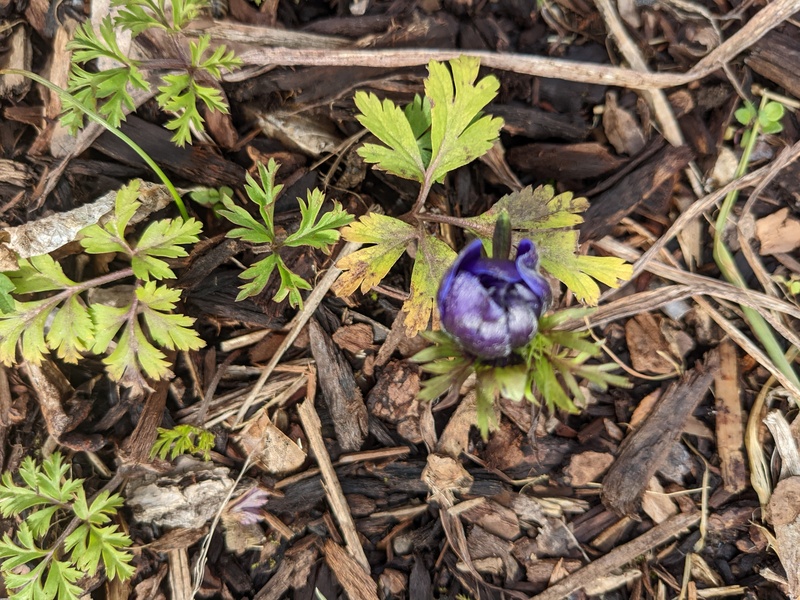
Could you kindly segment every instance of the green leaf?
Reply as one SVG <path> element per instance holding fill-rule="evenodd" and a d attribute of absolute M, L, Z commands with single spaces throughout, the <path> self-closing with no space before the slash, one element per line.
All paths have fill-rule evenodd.
<path fill-rule="evenodd" d="M 94 337 L 94 325 L 87 309 L 83 306 L 77 294 L 67 299 L 57 311 L 48 331 L 46 337 L 47 344 L 50 349 L 56 351 L 57 356 L 66 362 L 76 364 L 82 357 L 82 353 L 89 350 Z"/>
<path fill-rule="evenodd" d="M 311 285 L 298 275 L 288 269 L 282 259 L 276 255 L 277 259 L 277 266 L 281 284 L 277 293 L 272 299 L 276 302 L 280 302 L 288 296 L 289 304 L 294 307 L 302 308 L 303 304 L 300 289 L 311 290 Z M 247 270 L 242 273 L 242 277 L 246 277 Z"/>
<path fill-rule="evenodd" d="M 130 182 L 119 189 L 116 195 L 114 212 L 103 225 L 95 224 L 81 230 L 81 244 L 89 254 L 115 253 L 120 252 L 131 257 L 132 251 L 125 239 L 125 231 L 130 220 L 134 215 L 141 204 L 137 199 L 139 195 L 140 180 L 136 179 Z"/>
<path fill-rule="evenodd" d="M 358 149 L 358 153 L 367 163 L 375 163 L 378 168 L 392 173 L 400 177 L 421 182 L 425 181 L 425 172 L 428 164 L 425 160 L 418 139 L 405 113 L 390 100 L 386 99 L 382 103 L 375 94 L 358 91 L 355 95 L 355 103 L 360 112 L 357 116 L 358 121 L 387 146 L 366 143 Z M 414 117 L 415 123 L 419 124 L 421 111 L 416 112 L 412 109 L 411 113 Z"/>
<path fill-rule="evenodd" d="M 181 219 L 167 219 L 151 223 L 144 232 L 136 245 L 131 263 L 135 275 L 145 281 L 152 278 L 159 280 L 164 279 L 174 279 L 175 275 L 166 262 L 155 257 L 173 258 L 187 256 L 187 251 L 180 245 L 196 243 L 199 239 L 198 235 L 202 229 L 201 223 L 195 219 L 191 218 L 185 221 Z"/>
<path fill-rule="evenodd" d="M 375 245 L 363 248 L 345 257 L 337 262 L 337 267 L 344 270 L 333 287 L 337 296 L 348 296 L 360 287 L 363 294 L 367 292 L 384 278 L 403 253 L 410 242 L 417 238 L 417 230 L 412 226 L 395 218 L 371 212 L 341 231 L 342 237 L 348 241 Z"/>
<path fill-rule="evenodd" d="M 201 453 L 205 460 L 209 460 L 209 452 L 213 448 L 215 437 L 212 432 L 187 424 L 180 424 L 171 429 L 158 428 L 158 437 L 150 453 L 151 457 L 159 456 L 163 460 L 169 455 L 172 460 L 183 454 Z"/>
<path fill-rule="evenodd" d="M 744 106 L 735 111 L 734 116 L 739 123 L 744 126 L 749 126 L 751 122 L 755 119 L 758 113 L 756 108 L 750 101 L 746 101 Z"/>
<path fill-rule="evenodd" d="M 455 260 L 457 255 L 447 244 L 433 236 L 425 235 L 418 241 L 416 257 L 412 274 L 410 288 L 410 296 L 403 306 L 403 310 L 407 315 L 404 323 L 411 336 L 426 328 L 429 322 L 433 316 L 433 329 L 439 329 L 439 322 L 438 311 L 436 307 L 436 297 L 440 283 L 445 273 Z"/>
<path fill-rule="evenodd" d="M 160 286 L 156 286 L 154 282 L 149 282 L 143 286 L 137 289 L 136 294 L 141 306 L 140 310 L 152 339 L 159 345 L 168 349 L 187 350 L 197 350 L 206 344 L 192 327 L 196 319 L 180 314 L 171 314 L 167 311 L 172 311 L 180 297 L 180 291 Z"/>
<path fill-rule="evenodd" d="M 262 163 L 257 163 L 260 181 L 260 185 L 248 172 L 246 176 L 245 190 L 251 201 L 258 205 L 263 224 L 254 219 L 245 209 L 234 204 L 233 200 L 229 198 L 223 198 L 223 203 L 227 210 L 219 211 L 219 214 L 240 227 L 235 228 L 228 232 L 227 237 L 237 238 L 254 243 L 271 243 L 275 241 L 274 222 L 273 214 L 275 201 L 284 185 L 275 185 L 275 175 L 280 166 L 271 158 L 266 168 Z"/>
<path fill-rule="evenodd" d="M 19 271 L 8 273 L 15 287 L 15 294 L 25 294 L 56 290 L 62 290 L 78 285 L 65 275 L 61 266 L 48 254 L 19 259 Z"/>
<path fill-rule="evenodd" d="M 340 203 L 334 201 L 332 210 L 321 215 L 319 214 L 325 199 L 324 194 L 318 189 L 308 191 L 307 203 L 298 197 L 301 215 L 301 222 L 297 231 L 289 235 L 283 244 L 290 247 L 307 246 L 322 249 L 329 253 L 331 246 L 339 240 L 339 228 L 352 222 L 353 217 L 343 209 Z"/>
<path fill-rule="evenodd" d="M 769 101 L 759 112 L 759 120 L 762 126 L 766 125 L 769 122 L 777 123 L 782 119 L 785 113 L 784 107 L 780 102 Z"/>
<path fill-rule="evenodd" d="M 584 221 L 580 213 L 588 209 L 588 201 L 584 198 L 576 198 L 569 191 L 555 196 L 552 186 L 540 186 L 534 190 L 528 187 L 503 197 L 486 213 L 469 219 L 469 228 L 486 240 L 491 239 L 493 227 L 499 211 L 506 210 L 510 218 L 516 243 L 527 237 L 536 243 L 542 268 L 564 283 L 576 296 L 579 300 L 588 304 L 596 304 L 601 291 L 595 279 L 611 287 L 617 287 L 632 276 L 632 266 L 618 258 L 577 255 L 579 231 L 572 228 Z"/>
<path fill-rule="evenodd" d="M 14 300 L 11 294 L 16 288 L 15 284 L 11 280 L 5 273 L 0 273 L 0 313 L 7 314 L 13 312 L 15 308 Z"/>
<path fill-rule="evenodd" d="M 433 181 L 442 181 L 448 172 L 465 165 L 489 151 L 496 140 L 503 125 L 503 119 L 489 116 L 480 116 L 481 112 L 496 95 L 499 88 L 499 81 L 493 76 L 484 77 L 476 84 L 480 61 L 476 58 L 463 56 L 450 62 L 452 77 L 446 66 L 435 61 L 428 63 L 429 76 L 425 81 L 425 92 L 431 103 L 431 136 L 432 156 L 429 168 L 433 168 L 432 177 Z"/>

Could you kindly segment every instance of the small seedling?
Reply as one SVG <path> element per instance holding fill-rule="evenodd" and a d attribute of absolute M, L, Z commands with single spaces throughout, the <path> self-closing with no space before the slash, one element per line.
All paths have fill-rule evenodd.
<path fill-rule="evenodd" d="M 280 248 L 305 246 L 321 249 L 327 253 L 339 239 L 339 228 L 351 222 L 353 217 L 337 202 L 333 202 L 333 210 L 324 213 L 320 212 L 326 197 L 319 189 L 309 190 L 306 202 L 298 198 L 301 220 L 297 230 L 288 234 L 277 229 L 274 222 L 274 204 L 284 185 L 275 185 L 275 177 L 279 166 L 272 158 L 266 166 L 258 162 L 259 182 L 248 174 L 245 190 L 250 200 L 258 206 L 261 221 L 256 220 L 246 209 L 235 204 L 230 197 L 221 197 L 226 210 L 220 210 L 218 214 L 238 226 L 227 233 L 228 237 L 237 238 L 257 245 L 253 251 L 266 256 L 241 273 L 240 277 L 253 281 L 241 286 L 237 301 L 260 293 L 266 286 L 272 273 L 277 270 L 280 280 L 280 286 L 273 299 L 278 303 L 287 297 L 291 307 L 302 307 L 301 290 L 311 290 L 311 285 L 301 277 L 289 269 L 280 255 Z"/>
<path fill-rule="evenodd" d="M 202 454 L 205 460 L 209 460 L 210 452 L 214 445 L 215 437 L 213 433 L 204 429 L 187 424 L 180 424 L 171 429 L 158 427 L 158 437 L 150 452 L 151 459 L 156 456 L 162 459 L 169 457 L 173 460 L 182 454 Z"/>
<path fill-rule="evenodd" d="M 171 0 L 168 6 L 166 0 L 113 0 L 111 5 L 121 8 L 115 17 L 106 16 L 96 31 L 88 21 L 79 27 L 67 48 L 73 52 L 68 90 L 79 102 L 100 114 L 114 127 L 118 127 L 126 112 L 136 108 L 130 90 L 148 91 L 150 86 L 144 72 L 168 69 L 176 71 L 162 76 L 156 100 L 160 108 L 172 116 L 164 126 L 175 132 L 172 139 L 179 146 L 191 142 L 192 129 L 201 129 L 204 121 L 198 109 L 199 102 L 209 110 L 227 113 L 228 109 L 218 85 L 224 71 L 231 71 L 241 66 L 241 61 L 222 44 L 210 51 L 210 36 L 201 36 L 197 41 L 188 41 L 188 59 L 137 60 L 128 56 L 119 46 L 117 29 L 129 32 L 134 38 L 147 30 L 162 30 L 174 38 L 177 45 L 185 47 L 186 43 L 182 30 L 208 6 L 207 0 Z M 61 122 L 74 133 L 83 126 L 84 111 L 67 101 Z M 97 59 L 111 60 L 116 65 L 96 72 L 83 67 Z"/>
<path fill-rule="evenodd" d="M 101 566 L 109 579 L 129 579 L 136 570 L 131 566 L 132 554 L 125 549 L 133 542 L 116 524 L 111 524 L 123 502 L 122 496 L 103 491 L 90 502 L 83 487 L 84 480 L 67 477 L 69 466 L 57 451 L 38 465 L 30 456 L 24 459 L 18 472 L 24 484 L 18 486 L 10 472 L 4 473 L 0 482 L 0 512 L 5 518 L 14 517 L 22 519 L 14 536 L 5 534 L 0 542 L 0 569 L 11 600 L 43 599 L 76 600 L 84 595 L 85 589 L 77 583 L 86 575 L 93 576 Z"/>

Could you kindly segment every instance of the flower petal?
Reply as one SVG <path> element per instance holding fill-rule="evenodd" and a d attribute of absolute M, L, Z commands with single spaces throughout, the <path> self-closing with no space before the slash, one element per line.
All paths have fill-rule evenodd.
<path fill-rule="evenodd" d="M 437 301 L 441 317 L 443 318 L 446 310 L 446 299 L 450 292 L 454 279 L 460 270 L 464 269 L 468 270 L 475 262 L 481 258 L 482 247 L 482 242 L 477 238 L 461 251 L 454 262 L 444 275 L 437 296 Z"/>
<path fill-rule="evenodd" d="M 441 322 L 445 330 L 458 340 L 464 349 L 474 355 L 486 358 L 497 358 L 509 355 L 511 351 L 506 311 L 491 297 L 489 292 L 481 283 L 478 278 L 465 271 L 454 277 L 448 293 L 440 304 Z"/>
<path fill-rule="evenodd" d="M 519 244 L 515 261 L 518 273 L 529 289 L 537 295 L 541 302 L 538 315 L 539 317 L 549 308 L 552 298 L 552 294 L 550 286 L 546 279 L 539 273 L 538 269 L 539 265 L 538 254 L 535 244 L 527 239 L 522 239 Z"/>

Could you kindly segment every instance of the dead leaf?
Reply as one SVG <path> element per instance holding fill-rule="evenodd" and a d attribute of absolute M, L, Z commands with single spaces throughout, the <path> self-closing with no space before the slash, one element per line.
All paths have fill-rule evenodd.
<path fill-rule="evenodd" d="M 305 462 L 306 456 L 302 449 L 279 429 L 271 420 L 266 411 L 262 409 L 252 418 L 247 422 L 242 430 L 235 438 L 237 442 L 248 455 L 252 453 L 254 462 L 267 473 L 274 474 L 282 474 L 296 470 Z"/>
<path fill-rule="evenodd" d="M 759 255 L 767 255 L 783 253 L 791 253 L 800 247 L 800 220 L 788 214 L 790 208 L 786 207 L 758 220 L 756 224 L 756 237 L 760 243 Z"/>
<path fill-rule="evenodd" d="M 641 151 L 647 142 L 635 117 L 628 111 L 618 106 L 616 94 L 610 91 L 606 95 L 606 102 L 603 114 L 603 125 L 607 138 L 618 154 L 634 155 Z"/>

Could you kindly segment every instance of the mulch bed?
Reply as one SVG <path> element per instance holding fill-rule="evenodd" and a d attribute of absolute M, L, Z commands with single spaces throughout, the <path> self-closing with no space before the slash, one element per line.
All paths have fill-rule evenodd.
<path fill-rule="evenodd" d="M 800 277 L 797 181 L 800 36 L 796 1 L 691 3 L 463 1 L 371 2 L 360 16 L 354 3 L 231 0 L 223 20 L 202 19 L 193 27 L 231 45 L 246 64 L 223 84 L 232 114 L 207 118 L 208 138 L 177 149 L 151 100 L 145 99 L 121 127 L 181 186 L 241 187 L 256 161 L 278 160 L 285 190 L 275 215 L 286 230 L 300 219 L 293 199 L 316 185 L 358 216 L 373 204 L 395 217 L 409 211 L 418 189 L 409 182 L 368 168 L 355 153 L 362 129 L 354 117 L 353 93 L 364 89 L 404 104 L 421 92 L 426 63 L 476 51 L 502 88 L 487 112 L 505 119 L 500 151 L 455 172 L 432 192 L 429 206 L 445 215 L 476 216 L 519 185 L 548 183 L 592 202 L 581 231 L 582 252 L 619 256 L 635 263 L 635 278 L 621 290 L 607 291 L 590 324 L 630 374 L 631 389 L 585 390 L 589 402 L 578 415 L 550 414 L 535 407 L 501 402 L 499 427 L 485 442 L 476 431 L 474 393 L 444 411 L 416 399 L 424 375 L 408 359 L 426 343 L 404 334 L 400 309 L 408 291 L 411 263 L 404 258 L 375 292 L 341 299 L 329 293 L 301 313 L 273 300 L 275 285 L 249 300 L 234 303 L 242 265 L 255 259 L 243 244 L 223 237 L 230 225 L 196 203 L 189 208 L 204 224 L 204 239 L 178 269 L 187 314 L 194 316 L 207 348 L 175 356 L 174 377 L 139 399 L 110 383 L 96 359 L 73 366 L 49 361 L 35 376 L 28 365 L 0 369 L 0 465 L 15 472 L 24 456 L 61 446 L 74 452 L 73 469 L 98 489 L 116 472 L 129 505 L 121 514 L 135 542 L 137 574 L 129 583 L 85 582 L 95 598 L 189 598 L 196 583 L 196 598 L 415 598 L 718 598 L 779 599 L 800 593 L 796 558 L 800 540 L 794 489 L 798 431 L 780 416 L 795 409 L 789 392 L 781 393 L 750 341 L 737 302 L 748 302 L 796 333 L 797 299 L 772 289 L 748 298 L 721 278 L 710 252 L 714 209 L 732 178 L 739 149 L 734 112 L 755 85 L 789 98 L 783 132 L 760 139 L 738 208 L 759 187 L 740 219 L 755 226 L 729 241 L 753 291 L 771 276 Z M 5 80 L 0 88 L 0 220 L 11 227 L 83 205 L 134 177 L 155 180 L 140 158 L 116 138 L 91 127 L 71 143 L 58 128 L 53 99 L 30 82 Z M 7 58 L 63 84 L 66 67 L 62 36 L 83 16 L 81 4 L 0 1 L 0 18 L 19 24 L 0 32 L 0 60 Z M 218 436 L 209 463 L 183 456 L 174 464 L 148 458 L 158 427 L 202 423 Z M 213 522 L 243 468 L 234 494 L 263 490 L 259 523 L 241 524 L 227 512 Z M 294 271 L 321 286 L 341 247 L 330 256 L 305 249 L 283 256 Z M 745 434 L 771 463 L 772 489 L 783 479 L 769 506 L 751 483 Z M 52 400 L 41 381 L 62 381 L 59 410 L 72 420 L 54 435 Z M 784 208 L 789 241 L 767 252 L 779 224 L 758 221 Z M 760 417 L 777 408 L 769 431 L 790 431 L 777 448 Z M 142 488 L 153 481 L 169 501 L 147 501 Z M 445 227 L 441 232 L 456 250 L 464 246 L 463 236 Z M 760 247 L 760 272 L 748 266 Z M 150 52 L 168 52 L 154 36 Z M 556 305 L 573 305 L 571 294 L 562 294 Z"/>

